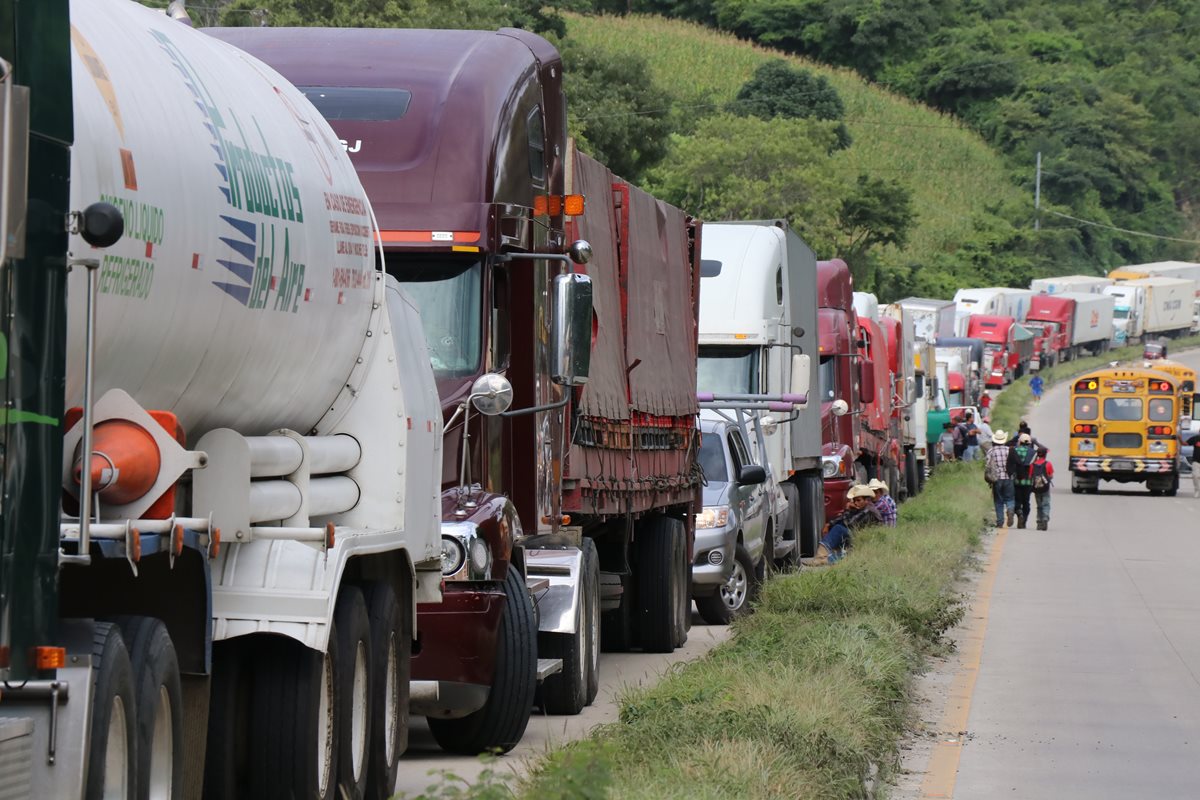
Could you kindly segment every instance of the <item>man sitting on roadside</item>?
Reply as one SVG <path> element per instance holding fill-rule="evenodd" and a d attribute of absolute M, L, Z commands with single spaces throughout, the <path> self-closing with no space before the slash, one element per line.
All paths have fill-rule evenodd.
<path fill-rule="evenodd" d="M 843 556 L 846 549 L 850 547 L 853 534 L 871 525 L 880 524 L 883 519 L 873 503 L 874 493 L 867 485 L 853 485 L 847 493 L 847 507 L 839 514 L 827 522 L 815 557 L 811 559 L 803 559 L 801 563 L 811 566 L 821 566 L 835 562 Z"/>
<path fill-rule="evenodd" d="M 882 519 L 882 524 L 891 527 L 896 527 L 898 516 L 898 510 L 895 501 L 889 494 L 888 485 L 880 479 L 876 478 L 870 481 L 868 487 L 874 492 L 874 505 Z"/>

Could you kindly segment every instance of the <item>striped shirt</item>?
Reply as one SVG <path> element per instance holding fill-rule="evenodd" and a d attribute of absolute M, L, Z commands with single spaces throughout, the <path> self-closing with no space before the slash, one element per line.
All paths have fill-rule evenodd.
<path fill-rule="evenodd" d="M 884 494 L 875 503 L 875 507 L 881 515 L 883 524 L 890 527 L 895 527 L 897 523 L 898 513 L 896 504 L 890 495 Z"/>
<path fill-rule="evenodd" d="M 998 480 L 1007 480 L 1011 477 L 1008 471 L 1008 463 L 1010 448 L 1006 445 L 996 445 L 991 448 L 986 457 L 985 470 L 989 465 L 993 469 Z"/>

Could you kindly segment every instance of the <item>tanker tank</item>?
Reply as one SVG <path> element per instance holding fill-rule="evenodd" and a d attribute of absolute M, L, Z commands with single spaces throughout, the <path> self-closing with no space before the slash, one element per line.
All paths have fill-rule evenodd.
<path fill-rule="evenodd" d="M 77 234 L 70 239 L 71 257 L 99 259 L 95 396 L 120 387 L 144 407 L 174 412 L 192 440 L 212 428 L 229 427 L 251 436 L 280 428 L 309 432 L 334 404 L 362 353 L 371 318 L 374 280 L 372 218 L 366 195 L 334 132 L 298 90 L 258 59 L 133 2 L 71 2 L 75 143 L 72 156 L 71 203 L 77 209 L 98 198 L 113 204 L 125 215 L 125 236 L 104 252 L 92 250 Z M 69 278 L 68 407 L 82 404 L 87 270 L 75 268 Z"/>

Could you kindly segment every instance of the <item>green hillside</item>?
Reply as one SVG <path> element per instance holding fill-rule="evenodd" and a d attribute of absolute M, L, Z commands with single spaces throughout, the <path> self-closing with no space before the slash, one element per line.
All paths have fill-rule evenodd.
<path fill-rule="evenodd" d="M 1008 180 L 1004 161 L 979 136 L 951 117 L 870 84 L 851 70 L 833 68 L 800 58 L 788 56 L 691 23 L 650 16 L 568 16 L 568 39 L 617 55 L 639 56 L 647 60 L 654 82 L 672 95 L 663 105 L 681 118 L 702 116 L 724 107 L 760 64 L 778 57 L 828 78 L 840 94 L 845 107 L 845 122 L 854 144 L 831 155 L 833 169 L 897 179 L 911 189 L 918 221 L 904 249 L 880 254 L 885 269 L 907 264 L 919 267 L 952 254 L 976 232 L 976 214 L 985 215 L 991 207 L 1032 202 Z M 945 286 L 917 284 L 923 289 L 954 289 L 956 277 L 970 279 L 970 272 L 943 274 L 937 282 Z"/>

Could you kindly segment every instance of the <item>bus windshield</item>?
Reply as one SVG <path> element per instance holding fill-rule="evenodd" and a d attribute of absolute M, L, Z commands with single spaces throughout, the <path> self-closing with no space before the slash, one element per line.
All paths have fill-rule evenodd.
<path fill-rule="evenodd" d="M 389 253 L 387 257 L 387 271 L 397 278 L 419 309 L 433 368 L 438 378 L 470 376 L 478 370 L 482 353 L 482 263 L 475 259 L 468 260 L 424 254 L 405 255 Z"/>

